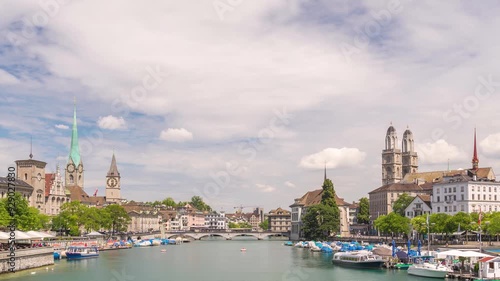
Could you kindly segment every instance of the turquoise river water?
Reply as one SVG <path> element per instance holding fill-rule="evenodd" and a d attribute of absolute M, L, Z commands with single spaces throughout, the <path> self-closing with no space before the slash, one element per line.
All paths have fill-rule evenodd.
<path fill-rule="evenodd" d="M 378 270 L 363 270 L 351 269 L 334 266 L 331 262 L 332 254 L 311 252 L 306 249 L 284 246 L 283 241 L 229 240 L 207 240 L 175 245 L 138 248 L 101 252 L 99 258 L 85 260 L 71 261 L 64 260 L 56 261 L 55 265 L 38 269 L 0 275 L 0 280 L 25 281 L 89 281 L 93 280 L 106 281 L 164 281 L 168 280 L 185 281 L 307 281 L 337 280 L 341 281 L 398 280 L 428 281 L 430 279 L 410 276 L 404 271 L 382 269 Z M 240 248 L 246 248 L 246 252 L 242 252 Z M 160 250 L 166 248 L 166 253 Z"/>

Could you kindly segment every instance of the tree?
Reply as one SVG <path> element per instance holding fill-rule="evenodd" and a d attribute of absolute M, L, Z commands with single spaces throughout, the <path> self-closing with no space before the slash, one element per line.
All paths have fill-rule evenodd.
<path fill-rule="evenodd" d="M 418 216 L 411 219 L 411 224 L 414 230 L 418 233 L 423 235 L 427 234 L 427 226 L 426 215 L 420 215 L 422 216 Z"/>
<path fill-rule="evenodd" d="M 446 227 L 447 220 L 451 217 L 449 214 L 441 213 L 433 213 L 435 214 L 431 214 L 429 220 L 431 224 L 430 231 L 430 232 L 437 233 L 444 233 L 448 234 L 452 232 L 448 229 Z"/>
<path fill-rule="evenodd" d="M 9 209 L 8 198 L 4 198 L 0 200 L 0 226 L 7 226 L 12 223 L 18 230 L 26 231 L 33 230 L 38 230 L 44 228 L 46 228 L 49 220 L 48 216 L 40 213 L 38 209 L 34 207 L 30 207 L 28 202 L 19 192 L 15 192 L 12 200 L 12 204 L 9 205 L 13 207 L 12 211 Z M 13 216 L 9 213 L 12 212 Z"/>
<path fill-rule="evenodd" d="M 395 212 L 400 215 L 404 217 L 405 215 L 405 210 L 410 204 L 413 200 L 415 198 L 406 193 L 402 193 L 398 198 L 393 204 L 393 212 Z"/>
<path fill-rule="evenodd" d="M 110 228 L 112 233 L 120 232 L 122 231 L 126 231 L 131 219 L 123 207 L 119 205 L 115 204 L 113 204 L 106 206 L 103 210 L 109 215 L 110 223 Z"/>
<path fill-rule="evenodd" d="M 192 206 L 201 211 L 206 211 L 211 212 L 212 210 L 212 208 L 206 204 L 200 196 L 194 196 L 191 198 L 191 202 L 190 202 Z"/>
<path fill-rule="evenodd" d="M 339 231 L 340 223 L 340 211 L 336 202 L 336 195 L 332 181 L 329 179 L 325 179 L 322 187 L 323 189 L 321 204 L 327 206 L 331 207 L 333 218 L 337 222 L 335 223 L 336 227 L 331 231 L 337 232 Z"/>
<path fill-rule="evenodd" d="M 71 201 L 73 202 L 64 203 L 61 207 L 61 211 L 58 216 L 57 215 L 53 220 L 53 230 L 64 230 L 73 236 L 80 236 L 80 227 L 84 226 L 86 217 L 85 214 L 87 207 L 78 201 Z M 56 220 L 54 225 L 54 219 Z"/>
<path fill-rule="evenodd" d="M 326 240 L 330 237 L 333 232 L 338 232 L 340 224 L 338 214 L 338 209 L 328 205 L 321 204 L 317 204 L 312 206 L 307 209 L 302 219 L 304 235 L 306 239 L 315 240 Z"/>
<path fill-rule="evenodd" d="M 269 221 L 267 220 L 265 220 L 259 224 L 259 227 L 264 230 L 268 230 L 269 228 Z"/>
<path fill-rule="evenodd" d="M 410 229 L 410 219 L 402 216 L 394 212 L 392 212 L 387 215 L 383 215 L 376 219 L 374 223 L 377 228 L 382 232 L 394 234 L 408 234 Z"/>
<path fill-rule="evenodd" d="M 173 198 L 169 197 L 165 199 L 162 202 L 162 204 L 168 207 L 172 207 L 173 208 L 177 207 L 177 205 Z"/>
<path fill-rule="evenodd" d="M 361 224 L 368 224 L 370 221 L 369 206 L 369 202 L 368 198 L 364 197 L 359 200 L 359 211 L 357 215 L 357 222 Z"/>

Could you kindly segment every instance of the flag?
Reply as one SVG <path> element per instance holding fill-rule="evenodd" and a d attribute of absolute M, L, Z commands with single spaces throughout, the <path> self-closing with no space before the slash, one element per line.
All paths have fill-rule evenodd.
<path fill-rule="evenodd" d="M 96 188 L 96 190 L 94 194 L 92 195 L 95 197 L 96 197 L 98 192 L 98 188 Z"/>

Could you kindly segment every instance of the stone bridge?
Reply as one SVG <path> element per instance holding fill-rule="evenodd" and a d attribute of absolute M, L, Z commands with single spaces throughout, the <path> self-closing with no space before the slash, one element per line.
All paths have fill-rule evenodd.
<path fill-rule="evenodd" d="M 219 232 L 165 232 L 165 238 L 172 239 L 178 237 L 187 238 L 191 238 L 195 240 L 200 240 L 206 237 L 222 237 L 227 240 L 231 240 L 236 237 L 242 236 L 243 237 L 253 237 L 259 239 L 257 240 L 262 240 L 271 237 L 289 237 L 289 232 L 284 233 L 278 232 L 238 232 L 228 231 L 226 232 L 223 231 Z"/>

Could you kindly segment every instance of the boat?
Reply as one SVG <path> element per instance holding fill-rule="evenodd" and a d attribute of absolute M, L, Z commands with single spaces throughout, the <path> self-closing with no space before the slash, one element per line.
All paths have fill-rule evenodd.
<path fill-rule="evenodd" d="M 413 265 L 408 268 L 408 274 L 411 275 L 423 277 L 439 278 L 444 279 L 447 275 L 450 270 L 445 266 L 434 262 L 434 257 L 430 256 L 425 257 L 419 257 Z"/>
<path fill-rule="evenodd" d="M 86 247 L 82 246 L 72 246 L 67 249 L 66 253 L 66 257 L 68 260 L 73 259 L 78 259 L 91 258 L 98 257 L 99 255 L 99 251 L 97 247 L 95 246 Z"/>
<path fill-rule="evenodd" d="M 54 256 L 54 260 L 60 260 L 61 258 L 61 252 L 57 251 L 54 251 L 53 256 Z"/>
<path fill-rule="evenodd" d="M 364 250 L 360 251 L 344 252 L 338 252 L 333 255 L 332 263 L 335 264 L 347 267 L 360 268 L 381 268 L 385 261 L 381 256 L 373 254 L 372 252 Z"/>
<path fill-rule="evenodd" d="M 411 266 L 414 264 L 406 263 L 398 263 L 394 265 L 394 268 L 397 269 L 406 270 Z"/>

